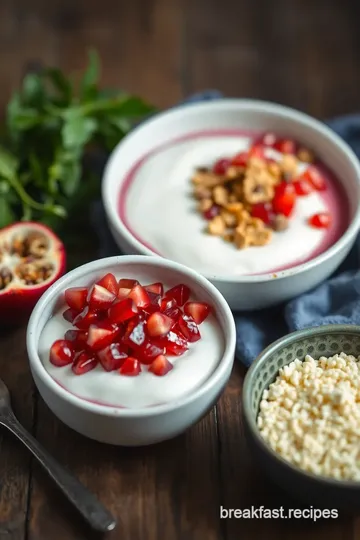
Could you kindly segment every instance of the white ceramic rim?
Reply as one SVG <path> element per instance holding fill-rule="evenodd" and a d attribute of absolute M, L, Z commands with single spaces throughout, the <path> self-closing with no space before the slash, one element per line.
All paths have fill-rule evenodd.
<path fill-rule="evenodd" d="M 46 386 L 61 398 L 82 409 L 107 416 L 122 417 L 147 417 L 170 412 L 188 405 L 205 394 L 220 382 L 223 376 L 234 361 L 236 340 L 236 331 L 234 318 L 228 304 L 218 289 L 205 278 L 193 270 L 181 264 L 159 257 L 153 257 L 138 255 L 124 255 L 101 259 L 85 264 L 69 272 L 58 280 L 41 296 L 32 313 L 27 328 L 26 343 L 31 367 Z M 66 288 L 68 281 L 74 278 L 80 278 L 89 271 L 101 271 L 105 266 L 121 264 L 122 262 L 128 264 L 137 263 L 165 268 L 170 272 L 174 270 L 180 272 L 199 284 L 209 292 L 217 306 L 221 311 L 228 330 L 228 336 L 224 335 L 225 347 L 223 355 L 214 371 L 204 383 L 190 394 L 176 401 L 150 407 L 137 409 L 131 408 L 117 408 L 89 402 L 72 394 L 57 383 L 46 370 L 38 354 L 37 344 L 35 341 L 33 329 L 39 325 L 44 307 L 50 299 L 59 295 Z"/>
<path fill-rule="evenodd" d="M 200 109 L 208 109 L 210 115 L 212 109 L 225 110 L 229 108 L 235 108 L 236 110 L 255 109 L 261 112 L 284 118 L 288 118 L 317 132 L 320 136 L 328 139 L 343 152 L 357 173 L 358 178 L 360 183 L 360 162 L 350 147 L 332 130 L 322 122 L 304 113 L 288 107 L 266 101 L 230 98 L 221 98 L 213 101 L 198 103 L 185 103 L 174 108 L 157 114 L 153 117 L 143 122 L 137 127 L 115 147 L 105 167 L 102 183 L 102 198 L 106 214 L 112 227 L 119 232 L 134 249 L 143 254 L 154 256 L 159 256 L 144 245 L 134 237 L 121 220 L 117 211 L 118 194 L 114 198 L 114 192 L 109 187 L 110 183 L 112 166 L 116 156 L 124 143 L 137 136 L 143 129 L 169 117 L 173 117 L 174 122 L 183 115 L 185 107 L 188 115 L 194 114 Z M 347 246 L 360 228 L 360 205 L 359 205 L 348 228 L 339 240 L 323 253 L 304 263 L 275 273 L 277 280 L 301 273 L 325 262 Z M 274 279 L 274 272 L 264 274 L 244 276 L 211 274 L 203 273 L 206 278 L 220 282 L 249 283 L 256 283 L 269 281 Z"/>

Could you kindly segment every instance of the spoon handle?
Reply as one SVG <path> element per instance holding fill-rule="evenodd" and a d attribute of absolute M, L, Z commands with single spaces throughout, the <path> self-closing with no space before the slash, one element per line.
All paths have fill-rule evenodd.
<path fill-rule="evenodd" d="M 63 467 L 40 445 L 36 439 L 29 434 L 16 418 L 10 410 L 6 415 L 2 416 L 0 422 L 12 432 L 32 453 L 54 481 L 90 525 L 94 529 L 101 532 L 106 532 L 114 529 L 116 522 L 113 517 L 103 506 L 94 495 Z"/>

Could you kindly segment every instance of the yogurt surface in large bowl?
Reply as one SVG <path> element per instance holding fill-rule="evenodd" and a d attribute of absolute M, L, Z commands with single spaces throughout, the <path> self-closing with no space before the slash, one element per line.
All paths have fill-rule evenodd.
<path fill-rule="evenodd" d="M 138 160 L 123 183 L 119 196 L 119 214 L 122 221 L 134 237 L 155 253 L 189 266 L 206 275 L 240 275 L 263 274 L 287 269 L 310 260 L 327 250 L 342 236 L 349 224 L 348 200 L 340 183 L 326 167 L 320 164 L 321 170 L 326 180 L 327 188 L 325 192 L 313 191 L 309 196 L 297 198 L 296 206 L 287 230 L 274 235 L 269 245 L 239 250 L 232 244 L 226 242 L 221 238 L 204 234 L 205 222 L 196 209 L 196 202 L 192 196 L 191 176 L 197 167 L 214 163 L 219 158 L 249 149 L 255 134 L 242 131 L 207 131 L 192 134 L 170 142 Z M 331 212 L 332 224 L 329 229 L 317 229 L 309 226 L 306 220 L 314 214 L 325 211 Z M 269 148 L 269 157 L 280 160 L 281 154 Z M 301 164 L 299 171 L 305 170 L 307 164 Z"/>

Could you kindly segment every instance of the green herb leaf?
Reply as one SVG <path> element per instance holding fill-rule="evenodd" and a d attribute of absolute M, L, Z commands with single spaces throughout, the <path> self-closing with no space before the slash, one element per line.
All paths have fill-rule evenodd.
<path fill-rule="evenodd" d="M 0 228 L 2 228 L 12 223 L 16 219 L 10 205 L 7 200 L 4 196 L 0 196 Z"/>
<path fill-rule="evenodd" d="M 77 108 L 75 108 L 66 110 L 65 121 L 62 131 L 62 140 L 65 148 L 82 147 L 87 144 L 97 127 L 97 123 L 95 119 L 82 116 L 81 111 Z"/>
<path fill-rule="evenodd" d="M 23 85 L 21 94 L 22 100 L 25 105 L 36 106 L 41 106 L 43 102 L 45 95 L 42 80 L 40 75 L 36 73 L 30 73 L 25 76 L 23 81 Z"/>
<path fill-rule="evenodd" d="M 16 158 L 9 152 L 5 148 L 0 147 L 0 176 L 8 180 L 12 178 L 17 175 L 18 162 Z"/>
<path fill-rule="evenodd" d="M 98 93 L 97 86 L 99 76 L 100 68 L 99 58 L 97 53 L 93 49 L 89 53 L 89 61 L 87 69 L 82 79 L 80 87 L 80 96 L 82 101 L 86 102 L 92 100 L 96 97 Z"/>
<path fill-rule="evenodd" d="M 53 68 L 47 68 L 44 72 L 44 76 L 51 82 L 53 86 L 57 91 L 64 105 L 69 105 L 71 101 L 72 95 L 72 86 L 70 82 L 59 69 Z"/>

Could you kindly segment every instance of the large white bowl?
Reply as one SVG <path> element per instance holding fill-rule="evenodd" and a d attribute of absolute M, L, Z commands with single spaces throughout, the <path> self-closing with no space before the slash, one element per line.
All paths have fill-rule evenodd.
<path fill-rule="evenodd" d="M 110 228 L 116 242 L 125 253 L 135 253 L 154 255 L 153 251 L 136 239 L 120 218 L 118 212 L 118 198 L 121 187 L 128 173 L 140 157 L 169 141 L 186 135 L 192 132 L 213 129 L 241 129 L 276 132 L 295 139 L 314 150 L 317 155 L 335 174 L 343 185 L 350 203 L 350 225 L 341 238 L 330 248 L 320 255 L 305 263 L 280 272 L 260 275 L 242 276 L 204 274 L 217 287 L 227 300 L 231 308 L 238 310 L 256 309 L 272 305 L 296 296 L 309 290 L 327 278 L 339 265 L 350 250 L 360 226 L 360 169 L 359 162 L 352 150 L 332 131 L 322 123 L 298 111 L 278 105 L 259 101 L 235 99 L 224 99 L 218 101 L 182 106 L 160 114 L 142 124 L 126 137 L 113 151 L 104 173 L 102 189 L 103 201 Z M 154 189 L 159 190 L 164 179 L 154 174 Z"/>
<path fill-rule="evenodd" d="M 71 428 L 84 435 L 98 441 L 117 445 L 130 446 L 146 445 L 168 439 L 176 436 L 198 421 L 215 403 L 229 379 L 234 359 L 236 336 L 234 319 L 227 303 L 217 289 L 205 278 L 184 266 L 161 258 L 142 256 L 122 256 L 98 260 L 82 266 L 68 273 L 52 285 L 41 298 L 33 310 L 28 326 L 27 335 L 27 347 L 31 371 L 36 385 L 42 397 L 48 406 L 57 417 Z M 195 296 L 212 305 L 224 337 L 224 351 L 218 365 L 203 385 L 188 395 L 173 402 L 141 409 L 130 409 L 98 405 L 75 396 L 62 387 L 49 375 L 38 354 L 39 338 L 46 323 L 63 301 L 63 295 L 66 288 L 70 287 L 88 285 L 109 271 L 143 281 L 163 281 L 171 286 L 180 282 L 189 285 Z"/>

